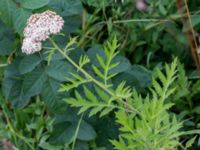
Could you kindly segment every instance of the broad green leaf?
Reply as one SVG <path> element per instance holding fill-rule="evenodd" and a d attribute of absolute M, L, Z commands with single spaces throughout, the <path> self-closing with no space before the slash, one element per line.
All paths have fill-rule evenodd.
<path fill-rule="evenodd" d="M 65 77 L 71 77 L 70 71 L 71 72 L 73 72 L 73 68 L 68 62 L 64 61 L 52 61 L 48 67 L 46 69 L 47 74 L 51 77 L 57 80 L 62 81 L 66 81 Z"/>
<path fill-rule="evenodd" d="M 39 68 L 41 67 L 37 68 L 31 72 L 27 74 L 26 75 L 23 82 L 23 88 L 24 92 L 27 96 L 31 96 L 30 97 L 38 94 L 41 93 L 45 80 L 46 82 L 47 76 L 45 72 L 45 70 L 41 69 L 43 68 Z"/>
<path fill-rule="evenodd" d="M 0 19 L 0 55 L 9 55 L 13 50 L 12 45 L 13 47 L 14 39 L 14 33 L 12 29 L 7 27 Z"/>
<path fill-rule="evenodd" d="M 21 8 L 18 8 L 18 10 L 17 8 L 13 14 L 13 22 L 15 31 L 21 35 L 23 34 L 23 31 L 25 27 L 27 20 L 30 16 L 32 14 L 31 11 Z"/>
<path fill-rule="evenodd" d="M 113 63 L 115 67 L 112 68 L 109 73 L 118 73 L 126 71 L 130 69 L 131 67 L 131 65 L 128 59 L 125 57 L 121 55 L 116 56 L 113 60 L 112 63 L 112 65 Z"/>
<path fill-rule="evenodd" d="M 57 81 L 50 77 L 48 77 L 48 78 L 44 84 L 45 89 L 44 87 L 42 90 L 42 94 L 41 92 L 42 99 L 45 103 L 46 106 L 52 110 L 55 110 L 57 106 L 57 104 L 61 102 L 64 97 L 65 99 L 66 95 L 67 94 L 58 92 L 59 86 L 60 86 L 60 82 Z M 61 109 L 62 108 L 59 108 L 59 112 Z"/>
<path fill-rule="evenodd" d="M 89 144 L 88 143 L 83 141 L 77 140 L 75 146 L 74 150 L 89 150 L 90 148 L 89 149 Z M 97 148 L 96 150 L 98 150 Z"/>
<path fill-rule="evenodd" d="M 42 7 L 48 4 L 49 2 L 49 0 L 20 0 L 21 2 L 22 7 L 28 9 L 37 9 Z"/>
<path fill-rule="evenodd" d="M 68 121 L 62 121 L 64 122 L 56 123 L 54 126 L 54 128 L 50 138 L 50 143 L 55 145 L 56 144 L 60 144 L 71 143 L 71 142 L 76 130 L 76 126 L 75 124 L 71 124 L 73 123 Z"/>
<path fill-rule="evenodd" d="M 77 138 L 81 140 L 86 141 L 94 140 L 96 136 L 96 133 L 92 126 L 83 120 L 82 119 L 78 134 Z"/>
<path fill-rule="evenodd" d="M 5 80 L 4 78 L 4 90 L 9 89 L 9 91 L 10 92 L 6 93 L 8 98 L 7 98 L 15 107 L 22 108 L 26 106 L 30 100 L 30 96 L 26 95 L 23 90 L 22 81 L 18 80 L 14 80 L 10 78 L 6 78 Z"/>
<path fill-rule="evenodd" d="M 55 0 L 57 1 L 53 0 L 50 0 L 49 5 L 51 7 L 56 10 L 56 13 L 57 11 L 60 15 L 65 16 L 72 16 L 81 14 L 82 10 L 82 5 L 81 0 Z"/>
<path fill-rule="evenodd" d="M 200 22 L 200 15 L 192 15 L 191 18 L 192 23 L 193 27 L 197 26 Z"/>
<path fill-rule="evenodd" d="M 83 11 L 81 0 L 50 0 L 49 5 L 52 8 L 60 15 L 64 18 L 65 22 L 65 24 L 63 28 L 63 31 L 68 34 L 73 32 L 74 31 L 78 29 L 81 24 L 82 9 Z"/>
<path fill-rule="evenodd" d="M 24 57 L 20 63 L 19 66 L 19 70 L 21 74 L 24 74 L 29 72 L 35 69 L 36 66 L 41 62 L 41 58 L 38 56 L 34 54 L 33 55 L 29 55 Z"/>
<path fill-rule="evenodd" d="M 141 89 L 148 86 L 150 84 L 151 80 L 151 74 L 148 70 L 141 66 L 135 65 L 131 67 L 131 69 L 121 73 L 114 77 L 112 81 L 113 81 L 114 84 L 118 84 L 123 81 L 126 81 L 127 84 L 133 86 L 138 89 Z"/>
<path fill-rule="evenodd" d="M 11 0 L 1 0 L 0 3 L 0 17 L 6 25 L 11 26 L 12 24 L 12 20 L 14 11 L 17 9 L 16 4 Z"/>
<path fill-rule="evenodd" d="M 18 67 L 20 62 L 20 59 L 17 58 L 17 59 L 13 61 L 13 63 L 7 66 L 4 72 L 4 77 L 5 77 L 3 81 L 2 87 L 3 95 L 4 95 L 6 99 L 8 99 L 12 93 L 11 94 L 12 88 L 16 83 L 17 82 L 16 78 L 17 79 L 19 75 Z"/>
<path fill-rule="evenodd" d="M 87 55 L 88 55 L 90 59 L 92 64 L 96 66 L 100 67 L 99 61 L 98 60 L 96 56 L 98 55 L 98 57 L 100 57 L 105 61 L 106 60 L 106 56 L 102 47 L 103 46 L 97 45 L 94 46 L 87 51 Z"/>
<path fill-rule="evenodd" d="M 86 3 L 91 6 L 99 8 L 100 7 L 104 7 L 109 5 L 109 3 L 112 3 L 112 0 L 105 0 L 107 1 L 103 0 L 83 0 L 84 3 Z"/>
<path fill-rule="evenodd" d="M 48 144 L 48 140 L 49 136 L 47 135 L 43 135 L 45 136 L 42 136 L 38 145 L 39 147 L 45 150 L 58 150 L 62 149 L 62 145 L 53 145 L 49 143 Z"/>
<path fill-rule="evenodd" d="M 21 108 L 27 105 L 30 99 L 31 98 L 27 95 L 25 95 L 24 90 L 22 85 L 23 81 L 23 78 L 21 77 L 20 76 L 18 68 L 20 62 L 20 58 L 18 57 L 13 63 L 8 66 L 7 67 L 4 74 L 5 77 L 3 81 L 3 93 L 6 99 L 12 103 L 15 107 L 19 107 Z"/>
<path fill-rule="evenodd" d="M 13 49 L 12 50 L 12 45 L 13 41 L 10 41 L 12 40 L 6 37 L 1 40 L 0 41 L 0 55 L 7 55 L 11 53 Z"/>

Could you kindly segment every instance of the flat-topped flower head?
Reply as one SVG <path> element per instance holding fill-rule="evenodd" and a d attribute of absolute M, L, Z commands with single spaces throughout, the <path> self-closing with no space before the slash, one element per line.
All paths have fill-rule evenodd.
<path fill-rule="evenodd" d="M 25 38 L 23 42 L 22 48 L 22 52 L 29 54 L 39 51 L 37 46 L 35 48 L 35 52 L 31 44 L 29 45 L 27 44 L 32 42 L 30 42 L 31 40 L 34 44 L 33 45 L 39 45 L 38 43 L 42 44 L 40 43 L 43 41 L 44 41 L 50 37 L 48 36 L 59 33 L 62 29 L 64 24 L 64 22 L 63 18 L 58 15 L 54 12 L 48 10 L 40 14 L 39 13 L 31 15 L 27 22 L 27 25 L 24 30 L 24 36 Z M 30 48 L 30 52 L 28 51 Z M 40 51 L 42 48 L 41 46 L 41 48 Z M 37 50 L 36 48 L 37 47 Z"/>

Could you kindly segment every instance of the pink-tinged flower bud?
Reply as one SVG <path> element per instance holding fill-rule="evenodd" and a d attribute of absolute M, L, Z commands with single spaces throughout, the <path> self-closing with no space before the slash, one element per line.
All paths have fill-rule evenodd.
<path fill-rule="evenodd" d="M 148 10 L 148 6 L 147 5 L 144 1 L 145 0 L 137 0 L 135 1 L 136 7 L 137 9 L 141 11 L 147 11 Z"/>

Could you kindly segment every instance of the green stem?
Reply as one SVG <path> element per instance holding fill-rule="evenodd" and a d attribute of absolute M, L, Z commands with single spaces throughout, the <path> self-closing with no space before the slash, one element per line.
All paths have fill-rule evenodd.
<path fill-rule="evenodd" d="M 110 64 L 112 59 L 113 52 L 112 50 L 112 55 L 111 53 L 106 64 L 105 70 L 104 73 L 104 83 L 106 87 L 107 85 L 107 78 Z"/>
<path fill-rule="evenodd" d="M 75 145 L 78 134 L 81 123 L 82 122 L 83 114 L 82 114 L 77 126 L 73 140 L 72 149 L 70 150 L 74 150 Z"/>
<path fill-rule="evenodd" d="M 126 23 L 139 22 L 171 22 L 169 21 L 173 22 L 171 20 L 165 19 L 131 19 L 127 20 L 116 20 L 112 22 L 115 24 L 122 23 Z"/>

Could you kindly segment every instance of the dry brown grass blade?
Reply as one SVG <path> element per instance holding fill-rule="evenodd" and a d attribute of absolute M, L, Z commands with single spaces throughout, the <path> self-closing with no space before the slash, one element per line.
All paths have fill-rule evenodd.
<path fill-rule="evenodd" d="M 195 62 L 198 72 L 200 73 L 200 60 L 198 54 L 198 45 L 196 39 L 194 28 L 193 28 L 190 16 L 190 14 L 186 0 L 176 0 L 176 4 L 179 12 L 182 17 L 181 18 L 183 25 L 187 25 L 186 24 L 190 27 L 189 30 L 186 31 L 186 35 L 188 42 L 189 42 L 192 55 L 193 58 Z M 186 10 L 186 15 L 184 15 L 185 13 Z"/>

